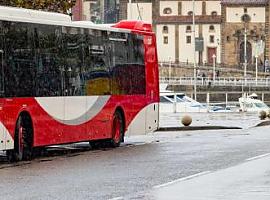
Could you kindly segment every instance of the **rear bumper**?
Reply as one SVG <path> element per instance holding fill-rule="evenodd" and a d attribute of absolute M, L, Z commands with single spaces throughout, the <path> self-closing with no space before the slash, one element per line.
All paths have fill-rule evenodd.
<path fill-rule="evenodd" d="M 9 150 L 14 148 L 14 141 L 9 132 L 3 124 L 3 123 L 0 122 L 0 151 L 5 150 Z"/>

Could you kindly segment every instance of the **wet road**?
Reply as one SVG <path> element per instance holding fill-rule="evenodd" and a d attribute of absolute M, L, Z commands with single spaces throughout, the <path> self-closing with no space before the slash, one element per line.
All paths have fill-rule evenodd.
<path fill-rule="evenodd" d="M 159 132 L 147 136 L 133 137 L 126 138 L 126 143 L 119 148 L 115 149 L 87 150 L 86 144 L 80 144 L 72 147 L 78 148 L 71 153 L 66 153 L 62 150 L 54 150 L 47 156 L 40 157 L 30 162 L 22 162 L 16 165 L 7 163 L 3 161 L 0 164 L 0 173 L 1 181 L 0 185 L 1 199 L 73 199 L 109 199 L 121 197 L 128 199 L 133 196 L 140 200 L 140 194 L 152 190 L 153 187 L 185 177 L 207 171 L 214 171 L 227 168 L 245 162 L 246 159 L 270 152 L 270 126 L 265 127 L 251 128 L 240 130 L 226 130 L 171 132 Z"/>

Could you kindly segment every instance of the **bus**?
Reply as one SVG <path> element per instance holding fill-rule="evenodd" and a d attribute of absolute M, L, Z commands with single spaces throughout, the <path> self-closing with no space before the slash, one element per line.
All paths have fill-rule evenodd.
<path fill-rule="evenodd" d="M 69 16 L 62 14 L 1 6 L 0 11 L 0 124 L 0 150 L 5 152 L 10 160 L 18 161 L 31 159 L 32 153 L 35 149 L 46 146 L 88 141 L 93 145 L 102 140 L 107 141 L 113 147 L 118 147 L 126 135 L 150 133 L 158 128 L 158 122 L 159 84 L 156 41 L 155 35 L 150 24 L 139 21 L 122 21 L 110 26 L 98 25 L 90 23 L 78 23 L 71 21 Z"/>

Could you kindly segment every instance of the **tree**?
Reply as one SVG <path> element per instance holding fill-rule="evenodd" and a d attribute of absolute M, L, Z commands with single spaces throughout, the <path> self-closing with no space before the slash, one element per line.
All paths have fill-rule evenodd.
<path fill-rule="evenodd" d="M 76 1 L 77 0 L 0 0 L 0 5 L 9 6 L 19 7 L 31 9 L 42 10 L 47 11 L 58 12 L 67 14 L 70 9 L 75 5 Z"/>

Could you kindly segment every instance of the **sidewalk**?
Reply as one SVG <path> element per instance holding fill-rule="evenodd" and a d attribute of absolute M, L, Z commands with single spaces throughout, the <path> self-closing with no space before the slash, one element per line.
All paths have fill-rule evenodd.
<path fill-rule="evenodd" d="M 159 127 L 181 127 L 183 126 L 181 122 L 181 120 L 184 115 L 188 115 L 192 117 L 192 122 L 191 126 L 220 126 L 235 127 L 239 127 L 245 129 L 253 127 L 257 125 L 263 121 L 259 119 L 259 118 L 258 114 L 254 113 L 242 113 L 244 112 L 233 113 L 227 112 L 229 113 L 160 113 L 160 120 Z"/>
<path fill-rule="evenodd" d="M 152 192 L 148 195 L 146 199 L 165 200 L 214 200 L 270 200 L 270 154 L 255 158 L 247 159 L 245 163 L 215 172 L 204 172 L 196 176 L 177 180 L 171 183 L 155 187 Z"/>

